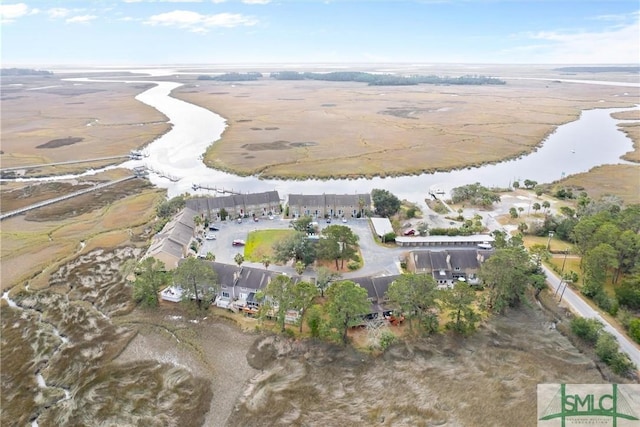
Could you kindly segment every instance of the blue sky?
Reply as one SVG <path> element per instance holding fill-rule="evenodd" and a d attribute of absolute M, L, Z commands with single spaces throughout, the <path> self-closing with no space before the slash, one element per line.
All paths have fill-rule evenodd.
<path fill-rule="evenodd" d="M 424 0 L 402 1 L 368 0 L 83 0 L 37 0 L 13 2 L 3 0 L 1 6 L 1 66 L 79 64 L 90 65 L 310 63 L 412 63 L 585 64 L 640 63 L 640 2 L 636 0 Z"/>

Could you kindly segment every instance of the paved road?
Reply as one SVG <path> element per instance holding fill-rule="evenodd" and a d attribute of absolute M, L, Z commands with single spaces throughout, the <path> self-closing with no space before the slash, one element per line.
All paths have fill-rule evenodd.
<path fill-rule="evenodd" d="M 363 260 L 363 267 L 354 273 L 346 270 L 342 273 L 342 278 L 400 274 L 400 256 L 408 250 L 400 247 L 389 248 L 378 245 L 374 239 L 367 219 L 354 219 L 344 223 L 335 221 L 331 223 L 348 226 L 359 236 L 359 243 Z M 288 229 L 291 220 L 277 217 L 272 220 L 262 218 L 257 222 L 245 218 L 240 224 L 236 221 L 227 221 L 214 223 L 220 230 L 213 233 L 217 236 L 215 240 L 205 240 L 200 250 L 200 254 L 213 253 L 216 257 L 216 261 L 233 264 L 235 255 L 244 251 L 243 247 L 233 246 L 232 242 L 238 239 L 246 241 L 248 235 L 251 231 L 263 229 Z M 272 264 L 269 269 L 275 271 L 281 271 L 290 274 L 296 274 L 292 265 L 282 266 Z M 314 272 L 310 266 L 302 275 L 307 276 L 315 276 Z M 262 263 L 251 263 L 247 262 L 243 265 L 262 268 Z M 319 222 L 320 229 L 330 225 L 323 221 Z"/>
<path fill-rule="evenodd" d="M 620 350 L 627 354 L 636 365 L 638 367 L 640 367 L 640 347 L 624 335 L 611 326 L 611 324 L 594 309 L 590 306 L 570 287 L 567 287 L 562 296 L 562 301 L 571 307 L 574 312 L 579 315 L 586 318 L 594 318 L 598 320 L 604 325 L 604 329 L 616 337 L 620 346 Z M 548 282 L 554 291 L 558 290 L 560 283 L 560 279 L 549 269 L 543 266 Z M 564 288 L 564 284 L 558 293 L 558 299 Z"/>

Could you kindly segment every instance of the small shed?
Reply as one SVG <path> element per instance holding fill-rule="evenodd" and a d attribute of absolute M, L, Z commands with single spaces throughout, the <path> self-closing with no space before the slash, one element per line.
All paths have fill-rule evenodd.
<path fill-rule="evenodd" d="M 391 222 L 388 218 L 370 218 L 371 223 L 375 234 L 380 238 L 389 233 L 393 233 L 394 231 Z"/>

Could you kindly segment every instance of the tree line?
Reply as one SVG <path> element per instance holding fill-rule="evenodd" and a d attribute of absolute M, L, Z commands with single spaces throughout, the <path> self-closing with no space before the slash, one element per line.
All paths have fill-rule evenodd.
<path fill-rule="evenodd" d="M 375 74 L 363 72 L 349 71 L 345 71 L 322 73 L 290 71 L 280 71 L 271 73 L 271 78 L 278 80 L 319 80 L 323 81 L 360 82 L 370 85 L 400 86 L 426 84 L 451 85 L 503 85 L 507 82 L 496 78 L 478 75 L 468 75 L 456 77 L 447 77 L 432 75 L 419 75 L 401 76 L 389 74 Z"/>

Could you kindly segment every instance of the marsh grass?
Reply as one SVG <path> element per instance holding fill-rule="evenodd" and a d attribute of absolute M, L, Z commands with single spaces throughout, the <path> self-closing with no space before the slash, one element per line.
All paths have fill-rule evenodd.
<path fill-rule="evenodd" d="M 48 278 L 55 268 L 74 258 L 80 249 L 80 241 L 85 243 L 85 252 L 98 247 L 111 248 L 132 242 L 143 245 L 150 231 L 149 226 L 155 216 L 155 206 L 163 197 L 163 192 L 150 188 L 140 180 L 134 180 L 128 185 L 105 191 L 103 197 L 94 200 L 90 203 L 78 197 L 60 204 L 53 210 L 36 210 L 32 215 L 12 217 L 3 221 L 0 236 L 2 240 L 2 288 L 6 289 L 28 279 L 32 288 L 42 288 L 48 286 Z M 86 211 L 82 214 L 78 213 L 82 210 Z M 39 220 L 31 221 L 35 217 Z"/>
<path fill-rule="evenodd" d="M 270 81 L 249 83 L 216 96 L 209 96 L 210 92 L 219 88 L 220 83 L 211 81 L 203 83 L 198 90 L 177 89 L 174 93 L 177 97 L 212 110 L 227 118 L 229 124 L 220 141 L 210 147 L 204 161 L 213 167 L 243 175 L 257 174 L 263 177 L 308 178 L 395 176 L 427 173 L 502 161 L 518 157 L 531 151 L 559 125 L 576 119 L 582 109 L 631 105 L 598 87 L 577 89 L 568 85 L 551 86 L 540 82 L 511 81 L 501 88 L 420 86 L 419 90 L 403 87 L 367 87 L 356 83 Z M 278 149 L 262 149 L 258 156 L 247 148 L 256 147 L 267 148 L 276 141 L 287 141 L 287 146 L 278 145 Z M 314 145 L 295 146 L 303 141 L 314 141 Z M 277 97 L 281 92 L 290 95 L 286 99 Z"/>
<path fill-rule="evenodd" d="M 3 366 L 2 397 L 2 420 L 21 420 L 20 425 L 37 418 L 40 425 L 91 425 L 97 420 L 117 425 L 175 425 L 198 426 L 203 424 L 212 394 L 209 380 L 197 377 L 184 368 L 155 361 L 140 361 L 114 364 L 115 359 L 135 336 L 137 331 L 126 324 L 113 323 L 110 318 L 131 310 L 131 297 L 119 267 L 127 258 L 141 255 L 136 247 L 125 247 L 114 250 L 96 249 L 65 265 L 52 275 L 49 289 L 35 292 L 22 289 L 11 294 L 19 308 L 2 306 L 2 354 Z M 47 386 L 40 387 L 34 379 L 37 372 L 41 372 Z M 194 332 L 186 327 L 179 335 L 192 339 Z"/>

